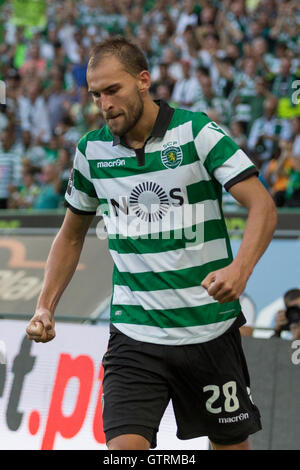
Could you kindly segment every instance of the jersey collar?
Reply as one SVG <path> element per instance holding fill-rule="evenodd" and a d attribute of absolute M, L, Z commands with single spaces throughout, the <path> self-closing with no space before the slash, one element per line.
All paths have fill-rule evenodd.
<path fill-rule="evenodd" d="M 175 110 L 175 109 L 169 106 L 166 101 L 160 100 L 154 100 L 155 103 L 159 105 L 159 111 L 155 122 L 149 138 L 151 137 L 162 138 L 165 134 L 168 128 Z M 123 139 L 119 136 L 113 136 L 113 146 L 117 145 L 122 144 L 121 140 Z"/>

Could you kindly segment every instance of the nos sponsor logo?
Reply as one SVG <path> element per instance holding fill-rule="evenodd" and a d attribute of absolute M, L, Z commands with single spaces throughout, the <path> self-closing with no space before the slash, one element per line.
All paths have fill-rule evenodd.
<path fill-rule="evenodd" d="M 171 205 L 178 206 L 182 206 L 184 203 L 184 199 L 181 193 L 181 188 L 172 188 L 168 193 L 160 186 L 156 183 L 147 181 L 136 186 L 131 192 L 129 198 L 123 197 L 118 200 L 111 198 L 110 202 L 113 208 L 114 216 L 118 217 L 120 211 L 129 216 L 129 208 L 130 206 L 135 215 L 145 221 L 150 221 L 161 219 L 166 213 Z"/>

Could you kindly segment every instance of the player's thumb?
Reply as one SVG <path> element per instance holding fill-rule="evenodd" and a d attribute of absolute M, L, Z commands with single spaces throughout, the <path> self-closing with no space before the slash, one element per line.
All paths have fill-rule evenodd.
<path fill-rule="evenodd" d="M 212 272 L 205 277 L 201 283 L 201 286 L 205 288 L 206 289 L 208 289 L 210 285 L 215 279 L 215 274 L 216 273 Z"/>

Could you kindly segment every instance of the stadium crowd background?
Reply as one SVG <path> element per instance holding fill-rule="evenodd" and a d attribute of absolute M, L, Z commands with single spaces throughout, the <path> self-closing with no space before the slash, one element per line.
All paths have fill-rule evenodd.
<path fill-rule="evenodd" d="M 17 27 L 12 20 L 13 3 L 0 0 L 0 78 L 6 85 L 6 103 L 0 106 L 0 208 L 12 208 L 53 209 L 64 206 L 64 196 L 77 142 L 86 132 L 99 128 L 103 123 L 102 115 L 92 102 L 88 93 L 85 75 L 90 47 L 109 35 L 121 34 L 135 41 L 146 54 L 152 76 L 152 98 L 167 100 L 172 106 L 205 112 L 227 132 L 248 154 L 260 170 L 260 177 L 274 198 L 278 207 L 300 207 L 300 4 L 295 0 L 226 0 L 220 1 L 166 0 L 115 0 L 47 1 L 47 21 L 45 27 Z"/>

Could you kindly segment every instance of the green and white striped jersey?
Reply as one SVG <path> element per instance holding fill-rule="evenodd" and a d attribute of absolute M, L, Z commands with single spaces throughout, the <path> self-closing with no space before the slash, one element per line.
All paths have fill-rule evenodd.
<path fill-rule="evenodd" d="M 205 114 L 170 108 L 165 102 L 160 102 L 160 108 L 154 128 L 143 149 L 135 150 L 126 146 L 119 137 L 113 137 L 107 126 L 85 135 L 79 142 L 74 161 L 73 173 L 66 195 L 66 200 L 71 210 L 81 213 L 95 213 L 100 206 L 108 236 L 110 252 L 114 261 L 113 290 L 111 305 L 111 322 L 120 331 L 136 340 L 169 345 L 178 345 L 205 342 L 219 336 L 231 326 L 241 310 L 239 301 L 220 304 L 207 294 L 201 283 L 208 273 L 226 266 L 232 262 L 232 253 L 222 210 L 222 185 L 228 190 L 230 186 L 258 172 L 245 153 Z"/>

